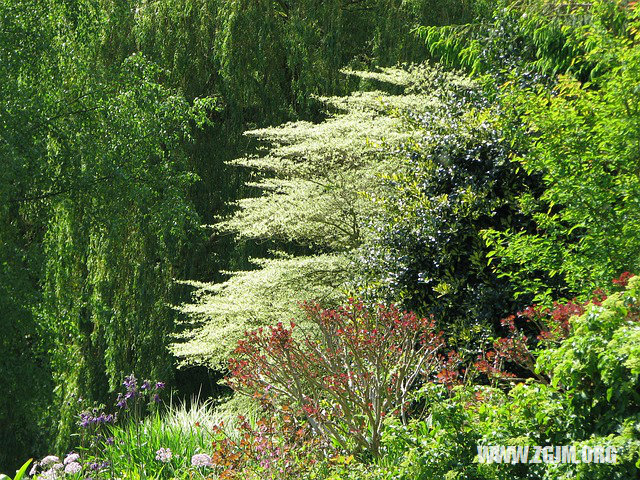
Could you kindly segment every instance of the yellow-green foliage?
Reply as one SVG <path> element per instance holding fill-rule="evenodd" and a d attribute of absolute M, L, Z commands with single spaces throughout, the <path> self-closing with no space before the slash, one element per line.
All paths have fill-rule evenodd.
<path fill-rule="evenodd" d="M 503 101 L 509 110 L 516 111 L 524 125 L 518 132 L 519 139 L 525 147 L 517 158 L 527 172 L 540 178 L 544 189 L 540 194 L 521 194 L 518 202 L 521 212 L 531 216 L 535 222 L 535 229 L 499 229 L 487 231 L 486 238 L 500 260 L 498 270 L 524 292 L 536 295 L 536 301 L 548 301 L 559 279 L 570 288 L 561 293 L 590 295 L 593 289 L 625 271 L 639 272 L 640 240 L 637 233 L 640 225 L 638 205 L 640 186 L 637 138 L 640 134 L 638 84 L 640 68 L 640 10 L 629 11 L 627 20 L 628 30 L 621 34 L 613 28 L 606 30 L 598 22 L 582 30 L 585 42 L 593 48 L 586 60 L 599 60 L 599 74 L 592 73 L 592 82 L 582 82 L 574 76 L 559 76 L 553 92 L 541 88 L 533 89 L 506 88 Z"/>
<path fill-rule="evenodd" d="M 195 363 L 218 367 L 224 364 L 235 346 L 246 330 L 291 319 L 296 316 L 298 303 L 310 299 L 316 299 L 328 304 L 336 303 L 340 296 L 340 287 L 348 278 L 349 266 L 347 257 L 343 253 L 311 256 L 254 260 L 259 268 L 253 271 L 235 272 L 227 282 L 217 284 L 189 283 L 197 288 L 194 303 L 181 306 L 180 310 L 189 316 L 192 325 L 173 347 L 173 352 L 185 363 Z"/>
<path fill-rule="evenodd" d="M 316 124 L 301 121 L 284 124 L 278 127 L 251 131 L 246 134 L 268 142 L 272 147 L 266 155 L 235 160 L 234 164 L 254 169 L 257 179 L 248 184 L 263 191 L 261 196 L 243 199 L 238 202 L 239 210 L 234 216 L 220 224 L 218 228 L 249 238 L 269 238 L 293 242 L 304 245 L 320 246 L 340 250 L 350 249 L 359 244 L 362 238 L 361 226 L 373 205 L 363 193 L 374 194 L 380 187 L 380 177 L 394 169 L 395 159 L 381 151 L 381 145 L 410 141 L 411 135 L 401 118 L 389 114 L 392 110 L 424 109 L 431 103 L 429 98 L 417 95 L 392 96 L 379 91 L 355 93 L 348 97 L 335 97 L 323 99 L 327 106 L 338 111 L 322 123 Z"/>
<path fill-rule="evenodd" d="M 198 288 L 193 303 L 179 307 L 193 325 L 172 349 L 186 363 L 203 363 L 215 366 L 221 365 L 245 330 L 289 319 L 295 314 L 298 301 L 317 300 L 327 305 L 335 304 L 345 292 L 354 276 L 349 258 L 352 252 L 362 244 L 365 227 L 378 205 L 384 177 L 398 169 L 400 160 L 390 150 L 391 146 L 414 141 L 415 134 L 402 117 L 403 112 L 433 110 L 441 106 L 433 96 L 424 94 L 425 89 L 435 88 L 433 71 L 424 67 L 405 70 L 387 69 L 370 73 L 347 72 L 379 87 L 404 88 L 412 93 L 392 95 L 381 90 L 357 92 L 345 97 L 321 98 L 328 110 L 328 119 L 318 124 L 299 121 L 272 128 L 251 131 L 246 134 L 266 142 L 271 147 L 263 155 L 237 159 L 233 164 L 253 170 L 254 180 L 249 184 L 258 189 L 259 195 L 240 200 L 236 213 L 215 226 L 218 231 L 244 238 L 279 242 L 285 250 L 288 245 L 308 248 L 312 255 L 300 256 L 279 255 L 271 259 L 255 260 L 258 270 L 232 273 L 226 282 L 218 284 L 192 284 Z"/>

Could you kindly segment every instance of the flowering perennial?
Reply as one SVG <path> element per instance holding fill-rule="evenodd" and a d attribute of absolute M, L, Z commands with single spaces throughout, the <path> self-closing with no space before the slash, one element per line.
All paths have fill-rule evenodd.
<path fill-rule="evenodd" d="M 64 470 L 66 474 L 75 474 L 79 473 L 82 469 L 82 467 L 80 463 L 74 461 L 69 463 L 65 466 Z"/>
<path fill-rule="evenodd" d="M 213 465 L 211 457 L 208 455 L 203 453 L 201 454 L 196 454 L 192 456 L 191 463 L 193 466 L 200 467 L 210 467 Z"/>
<path fill-rule="evenodd" d="M 72 452 L 73 453 L 69 453 L 65 458 L 63 463 L 66 465 L 67 465 L 74 462 L 78 462 L 80 455 Z"/>
<path fill-rule="evenodd" d="M 171 450 L 168 448 L 160 448 L 160 449 L 156 451 L 156 460 L 158 460 L 164 463 L 168 463 L 172 458 L 173 455 Z"/>

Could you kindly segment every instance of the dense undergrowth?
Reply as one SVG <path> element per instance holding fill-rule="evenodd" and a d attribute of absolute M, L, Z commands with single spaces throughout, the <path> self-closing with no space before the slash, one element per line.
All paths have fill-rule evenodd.
<path fill-rule="evenodd" d="M 19 418 L 44 411 L 38 423 L 25 423 L 25 438 L 40 438 L 42 455 L 24 471 L 35 478 L 408 479 L 631 479 L 640 472 L 640 277 L 627 272 L 640 272 L 640 103 L 640 6 L 628 1 L 559 2 L 542 0 L 465 2 L 449 21 L 397 29 L 403 44 L 417 42 L 408 59 L 429 61 L 383 68 L 391 50 L 383 45 L 390 32 L 378 29 L 385 6 L 411 13 L 416 24 L 430 2 L 363 2 L 324 5 L 341 16 L 315 30 L 305 23 L 302 5 L 277 2 L 277 16 L 262 4 L 244 10 L 231 1 L 200 12 L 229 12 L 222 28 L 220 58 L 208 59 L 221 77 L 209 99 L 192 101 L 192 85 L 170 86 L 171 74 L 139 56 L 126 60 L 114 80 L 108 68 L 97 81 L 86 58 L 73 86 L 84 99 L 86 84 L 98 107 L 78 124 L 55 124 L 65 135 L 36 138 L 29 147 L 46 152 L 52 174 L 62 174 L 47 206 L 48 227 L 40 232 L 45 254 L 42 298 L 4 279 L 20 269 L 15 258 L 0 270 L 1 288 L 12 315 L 29 312 L 17 329 L 38 354 L 25 364 L 38 389 L 57 384 L 53 396 L 39 395 L 21 405 Z M 224 166 L 242 180 L 233 202 L 214 221 L 212 238 L 234 238 L 238 245 L 254 244 L 256 257 L 210 282 L 181 281 L 196 287 L 193 299 L 177 308 L 185 320 L 177 328 L 168 312 L 174 272 L 182 271 L 174 260 L 188 245 L 189 226 L 197 220 L 185 193 L 193 181 L 188 142 L 196 123 L 210 126 L 238 106 L 270 117 L 245 134 L 255 145 Z M 232 396 L 225 404 L 171 403 L 160 375 L 172 376 L 168 345 L 181 364 L 205 366 L 218 372 Z M 332 65 L 319 50 L 306 50 L 298 70 L 295 51 L 307 39 L 352 26 L 358 7 L 375 10 L 363 29 L 338 38 L 361 55 L 358 33 L 375 39 L 370 47 L 379 57 Z M 606 448 L 608 461 L 559 462 L 554 454 L 543 462 L 481 462 L 482 446 Z M 264 59 L 231 55 L 239 27 L 262 22 L 272 60 L 280 58 L 289 77 Z M 23 206 L 7 212 L 1 253 L 10 259 L 41 214 Z M 136 11 L 141 46 L 159 43 L 152 19 L 165 17 L 159 4 Z M 272 96 L 290 97 L 288 107 L 314 113 L 302 119 L 266 110 Z M 36 125 L 60 99 L 37 95 L 28 110 Z M 35 90 L 39 63 L 2 88 L 17 92 L 26 77 Z M 25 389 L 11 379 L 8 399 L 0 400 L 0 413 Z M 85 184 L 64 168 L 70 150 Z M 45 28 L 43 45 L 68 45 Z M 18 142 L 6 137 L 0 148 L 16 153 Z M 326 87 L 306 74 L 317 64 Z M 94 192 L 91 178 L 111 179 Z M 103 143 L 90 134 L 96 130 L 112 137 Z M 9 188 L 0 191 L 10 200 L 19 195 Z M 73 133 L 86 148 L 74 151 Z M 102 97 L 100 81 L 112 86 Z M 325 37 L 328 52 L 337 38 Z M 27 296 L 39 298 L 29 310 Z M 88 46 L 75 36 L 71 45 Z M 241 89 L 227 91 L 236 79 Z M 119 185 L 128 195 L 112 193 Z"/>
<path fill-rule="evenodd" d="M 467 363 L 432 331 L 433 322 L 390 308 L 369 311 L 357 301 L 337 310 L 322 310 L 309 305 L 308 312 L 329 335 L 319 342 L 310 339 L 295 341 L 290 329 L 281 325 L 249 335 L 236 351 L 229 381 L 236 388 L 254 402 L 213 412 L 205 405 L 171 407 L 160 415 L 152 402 L 157 386 L 127 377 L 126 389 L 113 413 L 95 410 L 82 414 L 82 442 L 63 460 L 46 456 L 32 467 L 38 478 L 270 478 L 361 478 L 400 479 L 462 478 L 485 479 L 520 478 L 631 478 L 637 473 L 640 451 L 638 386 L 640 371 L 640 278 L 626 275 L 617 280 L 610 294 L 600 291 L 588 302 L 555 303 L 552 308 L 532 307 L 502 320 L 509 334 L 495 339 L 483 356 Z M 577 445 L 605 445 L 616 449 L 617 463 L 478 464 L 478 445 Z M 415 353 L 407 338 L 419 338 L 424 348 Z M 425 365 L 421 376 L 412 375 L 417 367 Z M 387 370 L 380 371 L 375 366 L 387 361 Z M 525 379 L 512 372 L 528 371 Z M 142 418 L 144 408 L 150 408 L 149 414 Z"/>

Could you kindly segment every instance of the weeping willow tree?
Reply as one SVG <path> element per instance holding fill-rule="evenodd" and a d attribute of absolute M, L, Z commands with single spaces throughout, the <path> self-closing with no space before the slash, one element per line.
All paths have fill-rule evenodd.
<path fill-rule="evenodd" d="M 231 108 L 247 108 L 267 119 L 276 120 L 283 113 L 303 113 L 306 108 L 315 105 L 308 95 L 340 91 L 345 83 L 338 70 L 353 61 L 358 65 L 378 63 L 393 64 L 404 61 L 423 61 L 427 55 L 426 46 L 416 40 L 413 30 L 417 25 L 442 25 L 470 21 L 490 7 L 490 2 L 478 0 L 328 0 L 321 2 L 313 0 L 138 0 L 134 2 L 102 0 L 101 5 L 109 21 L 103 40 L 103 50 L 106 61 L 128 55 L 128 49 L 138 49 L 167 69 L 169 83 L 182 88 L 188 98 L 205 94 L 220 93 Z"/>
<path fill-rule="evenodd" d="M 99 0 L 106 23 L 101 38 L 101 61 L 108 65 L 120 62 L 133 52 L 141 52 L 164 69 L 163 84 L 180 89 L 188 100 L 204 96 L 216 96 L 220 108 L 215 117 L 215 124 L 196 136 L 196 141 L 189 151 L 189 162 L 200 179 L 190 187 L 189 198 L 204 221 L 211 224 L 217 215 L 230 213 L 229 204 L 246 195 L 244 171 L 228 167 L 225 162 L 251 151 L 255 144 L 241 134 L 244 130 L 272 125 L 301 118 L 317 121 L 321 118 L 322 105 L 314 96 L 343 95 L 357 87 L 357 79 L 340 75 L 339 70 L 346 66 L 361 68 L 376 64 L 394 65 L 400 61 L 421 61 L 428 57 L 427 49 L 413 34 L 415 26 L 455 22 L 457 18 L 471 18 L 483 3 L 479 0 L 458 1 L 412 0 L 283 0 L 276 1 L 221 0 Z M 250 243 L 239 244 L 226 237 L 216 237 L 214 242 L 198 237 L 192 249 L 197 255 L 185 252 L 182 268 L 185 277 L 202 280 L 220 277 L 219 269 L 248 268 L 247 256 L 262 254 L 263 249 Z"/>
<path fill-rule="evenodd" d="M 171 379 L 172 361 L 165 348 L 167 336 L 173 330 L 173 315 L 166 305 L 172 301 L 172 282 L 174 266 L 187 230 L 196 227 L 195 217 L 184 197 L 191 178 L 180 148 L 188 129 L 189 109 L 183 100 L 153 82 L 154 73 L 140 58 L 130 58 L 108 98 L 92 98 L 99 105 L 91 116 L 73 120 L 74 143 L 71 150 L 59 156 L 54 145 L 48 153 L 50 164 L 72 180 L 71 190 L 49 199 L 50 216 L 44 240 L 45 249 L 43 319 L 54 334 L 53 364 L 60 400 L 66 403 L 73 394 L 99 401 L 117 387 L 129 371 L 146 378 Z M 61 426 L 71 423 L 63 414 Z M 66 438 L 63 428 L 60 438 Z"/>
<path fill-rule="evenodd" d="M 187 232 L 198 224 L 185 196 L 192 178 L 183 150 L 194 120 L 202 121 L 200 102 L 191 107 L 179 94 L 160 85 L 161 71 L 138 54 L 105 71 L 97 61 L 98 41 L 104 21 L 92 2 L 49 2 L 3 5 L 3 20 L 16 13 L 30 27 L 15 37 L 15 50 L 3 50 L 3 57 L 13 62 L 2 70 L 3 89 L 2 144 L 3 161 L 7 163 L 0 190 L 8 207 L 2 207 L 3 254 L 11 255 L 11 246 L 4 248 L 4 238 L 16 240 L 13 249 L 27 248 L 30 279 L 36 289 L 30 299 L 27 289 L 21 296 L 10 294 L 24 320 L 18 325 L 27 325 L 31 314 L 37 323 L 31 330 L 32 352 L 47 351 L 44 361 L 55 389 L 52 416 L 56 418 L 59 449 L 64 448 L 72 431 L 80 397 L 90 401 L 105 401 L 128 371 L 149 378 L 171 378 L 172 360 L 165 347 L 173 325 L 173 313 L 166 305 L 173 301 L 172 282 L 175 261 Z M 18 268 L 20 256 L 8 267 Z M 29 56 L 23 63 L 12 56 Z M 27 19 L 34 14 L 39 21 Z"/>
<path fill-rule="evenodd" d="M 401 90 L 401 94 L 393 95 L 382 90 L 363 91 L 342 97 L 325 97 L 320 99 L 326 107 L 327 119 L 318 123 L 300 121 L 287 123 L 280 126 L 250 131 L 245 134 L 261 141 L 267 148 L 259 154 L 241 158 L 231 163 L 238 168 L 250 169 L 253 179 L 246 184 L 253 189 L 254 196 L 238 200 L 234 214 L 214 225 L 215 235 L 231 234 L 240 239 L 267 242 L 278 248 L 270 258 L 255 259 L 256 269 L 230 273 L 226 281 L 214 284 L 192 283 L 197 289 L 194 302 L 180 307 L 190 318 L 189 328 L 174 347 L 174 352 L 186 363 L 202 363 L 215 367 L 221 367 L 245 330 L 294 317 L 299 301 L 316 300 L 328 305 L 337 303 L 347 291 L 354 276 L 353 253 L 364 241 L 369 220 L 379 207 L 376 200 L 386 179 L 398 167 L 398 159 L 389 146 L 410 142 L 415 136 L 402 117 L 401 111 L 438 109 L 438 101 L 418 90 L 421 69 L 410 71 L 386 69 L 367 73 L 345 72 L 357 76 L 371 87 Z"/>

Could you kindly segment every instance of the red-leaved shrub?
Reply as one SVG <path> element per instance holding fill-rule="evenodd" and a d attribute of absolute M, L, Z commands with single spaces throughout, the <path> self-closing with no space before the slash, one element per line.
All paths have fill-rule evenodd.
<path fill-rule="evenodd" d="M 484 375 L 493 383 L 505 380 L 509 381 L 518 380 L 510 368 L 514 366 L 543 382 L 549 380 L 536 371 L 536 360 L 533 352 L 542 348 L 558 345 L 571 335 L 571 328 L 570 318 L 582 315 L 590 304 L 598 306 L 607 298 L 607 293 L 602 289 L 596 289 L 589 300 L 580 302 L 575 299 L 564 303 L 554 302 L 552 308 L 542 307 L 537 305 L 529 306 L 515 315 L 511 315 L 501 320 L 501 324 L 507 331 L 507 335 L 494 340 L 490 350 L 478 356 L 474 366 L 477 372 Z M 623 272 L 620 277 L 612 280 L 614 288 L 619 289 L 626 287 L 629 281 L 634 275 L 628 272 Z M 525 334 L 525 330 L 531 334 Z M 453 378 L 455 374 L 449 374 Z"/>
<path fill-rule="evenodd" d="M 394 413 L 403 414 L 410 397 L 410 391 L 420 377 L 431 376 L 437 373 L 440 361 L 437 353 L 444 345 L 441 332 L 436 332 L 433 320 L 419 317 L 413 313 L 401 311 L 394 306 L 380 306 L 368 310 L 360 301 L 350 300 L 347 305 L 334 309 L 323 309 L 314 304 L 305 304 L 303 308 L 313 326 L 313 331 L 300 331 L 292 321 L 289 327 L 281 324 L 247 333 L 245 340 L 240 341 L 230 364 L 229 384 L 236 391 L 253 397 L 281 409 L 293 409 L 294 413 L 305 417 L 317 435 L 339 447 L 379 455 L 382 425 L 385 416 Z"/>

